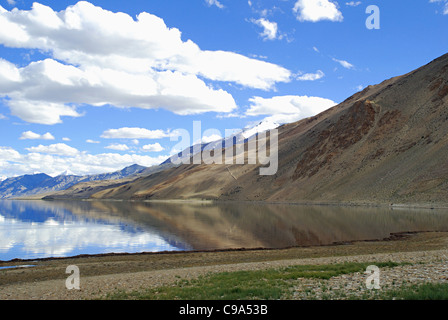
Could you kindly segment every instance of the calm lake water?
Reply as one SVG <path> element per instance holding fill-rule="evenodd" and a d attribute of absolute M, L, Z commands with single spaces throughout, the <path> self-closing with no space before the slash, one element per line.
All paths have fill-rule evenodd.
<path fill-rule="evenodd" d="M 321 245 L 356 240 L 374 240 L 388 238 L 392 233 L 424 231 L 448 231 L 448 212 L 440 210 L 313 206 L 236 203 L 218 204 L 125 202 L 97 201 L 25 201 L 5 200 L 0 202 L 0 260 L 7 261 L 17 258 L 24 259 L 71 256 L 83 254 L 154 252 L 164 251 L 226 249 L 231 248 L 279 248 L 293 246 Z"/>

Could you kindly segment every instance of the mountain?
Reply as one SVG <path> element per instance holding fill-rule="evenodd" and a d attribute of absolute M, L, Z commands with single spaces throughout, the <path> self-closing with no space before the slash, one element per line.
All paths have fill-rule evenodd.
<path fill-rule="evenodd" d="M 91 176 L 67 188 L 61 189 L 58 191 L 45 194 L 41 194 L 40 198 L 47 200 L 64 199 L 88 199 L 94 194 L 103 190 L 108 190 L 108 189 L 121 186 L 133 181 L 140 177 L 145 177 L 170 168 L 175 166 L 169 162 L 150 167 L 131 166 L 124 169 L 119 172 L 113 173 L 108 176 L 108 179 L 104 179 L 106 175 Z"/>
<path fill-rule="evenodd" d="M 99 174 L 95 175 L 89 175 L 80 180 L 80 182 L 92 181 L 107 180 L 116 180 L 129 177 L 140 173 L 146 169 L 148 168 L 146 167 L 135 164 L 121 170 L 110 173 Z"/>
<path fill-rule="evenodd" d="M 42 174 L 26 175 L 20 176 L 18 177 L 8 178 L 0 182 L 0 199 L 8 198 L 14 196 L 24 194 L 28 191 L 38 187 L 43 183 L 44 183 L 49 179 L 51 179 L 51 177 L 45 174 L 41 173 Z"/>
<path fill-rule="evenodd" d="M 121 170 L 110 173 L 82 176 L 73 175 L 69 170 L 55 177 L 53 177 L 43 174 L 26 175 L 13 178 L 8 178 L 0 182 L 0 199 L 2 199 L 34 196 L 36 195 L 52 193 L 56 191 L 64 190 L 82 182 L 88 182 L 101 180 L 112 181 L 136 176 L 149 168 L 135 164 Z"/>
<path fill-rule="evenodd" d="M 259 172 L 260 164 L 228 165 L 185 164 L 143 177 L 122 185 L 109 188 L 93 193 L 88 197 L 103 199 L 205 199 L 228 200 L 262 200 L 267 201 L 345 203 L 406 203 L 421 204 L 448 203 L 448 58 L 447 54 L 416 70 L 404 75 L 395 77 L 373 86 L 369 86 L 337 105 L 315 116 L 278 127 L 278 169 L 275 175 L 261 176 Z"/>
<path fill-rule="evenodd" d="M 258 133 L 277 128 L 279 125 L 278 123 L 271 121 L 264 120 L 260 122 L 255 126 L 246 128 L 227 137 L 206 143 L 199 143 L 184 149 L 184 150 L 170 157 L 161 164 L 179 164 L 185 161 L 189 162 L 190 158 L 194 155 L 197 150 L 203 151 L 206 150 L 212 150 L 217 148 L 221 148 L 223 149 L 231 146 L 245 144 L 250 139 L 257 135 Z"/>

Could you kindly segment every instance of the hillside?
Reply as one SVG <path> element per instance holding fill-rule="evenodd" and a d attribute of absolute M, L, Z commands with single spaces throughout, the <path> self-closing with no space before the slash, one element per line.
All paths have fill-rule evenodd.
<path fill-rule="evenodd" d="M 410 73 L 387 80 L 375 86 L 370 86 L 336 106 L 313 117 L 279 127 L 279 169 L 274 176 L 259 176 L 259 165 L 183 165 L 150 175 L 125 184 L 90 194 L 90 198 L 105 199 L 198 199 L 283 201 L 294 202 L 333 202 L 404 203 L 447 203 L 448 196 L 448 54 Z"/>
<path fill-rule="evenodd" d="M 95 176 L 98 179 L 85 179 L 67 188 L 61 189 L 56 192 L 42 193 L 38 195 L 38 198 L 42 198 L 46 200 L 65 199 L 88 199 L 94 194 L 104 190 L 125 185 L 133 181 L 139 177 L 144 177 L 174 166 L 170 163 L 166 163 L 150 167 L 143 167 L 135 165 L 123 169 L 114 173 Z M 103 178 L 107 176 L 107 180 Z"/>

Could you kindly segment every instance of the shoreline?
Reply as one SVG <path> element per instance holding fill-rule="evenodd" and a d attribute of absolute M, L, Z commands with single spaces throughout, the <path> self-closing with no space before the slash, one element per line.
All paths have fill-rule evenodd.
<path fill-rule="evenodd" d="M 433 210 L 438 209 L 448 209 L 448 203 L 391 203 L 381 202 L 357 201 L 345 201 L 338 202 L 312 201 L 308 200 L 298 201 L 294 201 L 286 200 L 282 201 L 258 200 L 230 200 L 208 199 L 147 199 L 143 200 L 135 199 L 114 199 L 72 198 L 49 198 L 45 199 L 39 196 L 31 197 L 14 198 L 0 199 L 4 201 L 83 201 L 92 202 L 96 201 L 113 202 L 124 202 L 147 203 L 166 203 L 181 204 L 185 203 L 196 204 L 213 204 L 236 203 L 245 203 L 265 205 L 286 205 L 309 206 L 324 206 L 347 207 L 384 207 L 400 209 L 429 209 Z"/>
<path fill-rule="evenodd" d="M 241 252 L 280 251 L 284 250 L 310 248 L 329 247 L 348 245 L 353 245 L 354 243 L 395 241 L 404 240 L 415 235 L 425 233 L 434 233 L 437 231 L 417 231 L 419 232 L 403 231 L 405 232 L 391 233 L 389 237 L 380 239 L 355 240 L 330 243 L 331 244 L 293 246 L 274 248 L 261 247 L 247 248 L 242 247 L 240 248 L 229 248 L 200 250 L 175 250 L 171 251 L 141 252 L 117 252 L 93 254 L 82 254 L 71 256 L 34 258 L 26 259 L 16 258 L 9 260 L 0 260 L 0 267 L 6 267 L 6 265 L 11 264 L 34 262 L 41 262 L 57 260 L 61 261 L 66 260 L 89 258 L 116 257 L 148 256 L 169 255 L 183 254 L 212 253 Z"/>

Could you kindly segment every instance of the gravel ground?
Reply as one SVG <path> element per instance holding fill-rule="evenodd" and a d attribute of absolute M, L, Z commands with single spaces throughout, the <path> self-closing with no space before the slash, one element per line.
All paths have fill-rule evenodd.
<path fill-rule="evenodd" d="M 408 262 L 412 265 L 403 265 L 391 268 L 381 268 L 379 271 L 379 288 L 375 289 L 368 289 L 366 284 L 369 274 L 360 272 L 333 277 L 328 280 L 299 279 L 300 284 L 294 288 L 292 299 L 300 300 L 317 299 L 329 299 L 333 300 L 346 299 L 365 299 L 374 298 L 376 294 L 390 290 L 398 289 L 404 286 L 415 284 L 430 283 L 448 283 L 448 250 L 439 250 L 441 251 L 427 252 L 401 253 L 377 256 L 376 255 L 352 257 L 355 261 L 362 262 L 379 261 Z"/>
<path fill-rule="evenodd" d="M 16 261 L 15 264 L 35 264 L 37 267 L 8 269 L 0 270 L 0 299 L 25 300 L 71 300 L 104 298 L 106 294 L 121 291 L 130 291 L 170 284 L 182 279 L 189 279 L 215 272 L 263 269 L 297 265 L 306 265 L 329 264 L 347 262 L 408 262 L 412 265 L 404 265 L 392 268 L 384 268 L 380 270 L 380 285 L 382 289 L 390 288 L 401 285 L 403 281 L 410 283 L 433 282 L 447 282 L 448 242 L 448 235 L 444 233 L 417 234 L 408 238 L 395 241 L 371 242 L 363 242 L 346 245 L 306 248 L 294 248 L 283 250 L 261 250 L 148 255 L 126 255 L 69 259 L 58 259 L 38 261 Z M 365 286 L 366 274 L 356 273 L 337 277 L 324 281 L 299 279 L 298 284 L 293 291 L 292 299 L 310 299 L 310 292 L 314 298 L 320 299 L 324 298 L 337 299 L 351 295 L 361 298 L 367 292 Z M 80 268 L 80 290 L 68 290 L 64 284 L 69 274 L 65 274 L 65 267 L 75 264 Z"/>

